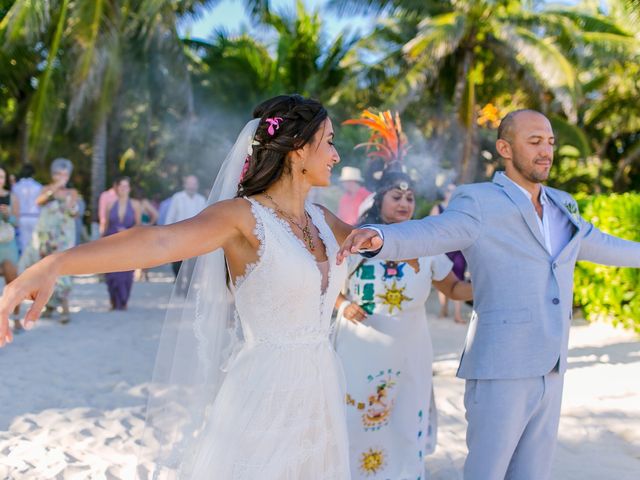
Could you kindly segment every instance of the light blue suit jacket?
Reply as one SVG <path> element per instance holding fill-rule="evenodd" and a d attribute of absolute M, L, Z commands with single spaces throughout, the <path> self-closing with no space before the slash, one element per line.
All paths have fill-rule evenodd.
<path fill-rule="evenodd" d="M 457 187 L 447 209 L 441 215 L 390 225 L 376 225 L 384 235 L 384 247 L 374 256 L 384 259 L 408 259 L 461 250 L 467 260 L 474 288 L 474 314 L 471 320 L 458 373 L 459 377 L 467 379 L 494 379 L 525 378 L 544 375 L 552 370 L 559 360 L 560 372 L 566 371 L 569 329 L 572 315 L 573 275 L 576 261 L 584 260 L 607 265 L 640 267 L 640 243 L 623 240 L 603 233 L 579 216 L 575 200 L 566 192 L 546 187 L 547 196 L 569 217 L 575 229 L 571 240 L 554 258 L 548 253 L 531 202 L 517 186 L 499 174 L 490 182 Z"/>

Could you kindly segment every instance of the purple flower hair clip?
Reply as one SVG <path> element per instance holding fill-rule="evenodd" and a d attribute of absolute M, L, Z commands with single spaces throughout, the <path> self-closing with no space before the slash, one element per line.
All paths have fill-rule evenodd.
<path fill-rule="evenodd" d="M 276 131 L 278 130 L 283 119 L 282 117 L 269 117 L 271 118 L 266 118 L 265 121 L 270 125 L 267 129 L 267 131 L 270 136 L 274 136 Z"/>

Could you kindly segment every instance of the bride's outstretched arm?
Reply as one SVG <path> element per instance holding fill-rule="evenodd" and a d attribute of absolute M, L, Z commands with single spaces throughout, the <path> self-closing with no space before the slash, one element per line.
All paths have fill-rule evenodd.
<path fill-rule="evenodd" d="M 137 227 L 61 252 L 46 257 L 26 270 L 15 280 L 6 286 L 0 299 L 0 347 L 13 339 L 8 324 L 8 316 L 19 303 L 26 299 L 35 300 L 24 319 L 25 327 L 29 328 L 37 318 L 53 291 L 56 279 L 60 275 L 66 275 L 126 271 L 138 268 L 147 268 L 203 254 L 225 246 L 237 240 L 249 226 L 242 225 L 247 219 L 248 209 L 244 200 L 234 199 L 212 205 L 193 218 L 171 225 L 156 227 Z"/>

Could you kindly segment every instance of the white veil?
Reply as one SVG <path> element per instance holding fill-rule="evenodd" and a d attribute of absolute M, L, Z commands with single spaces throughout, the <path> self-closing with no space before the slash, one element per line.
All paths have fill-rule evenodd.
<path fill-rule="evenodd" d="M 241 336 L 239 323 L 235 317 L 232 294 L 227 285 L 226 265 L 223 251 L 221 249 L 187 261 L 196 262 L 191 279 L 185 278 L 190 269 L 182 268 L 176 281 L 190 283 L 186 296 L 181 297 L 174 287 L 160 339 L 147 408 L 145 429 L 138 475 L 160 480 L 189 478 L 192 459 L 197 449 L 199 436 L 207 419 L 207 411 L 215 399 L 225 375 L 225 365 L 239 348 Z M 208 200 L 208 204 L 235 197 L 240 177 L 260 119 L 254 119 L 246 124 L 219 170 Z"/>

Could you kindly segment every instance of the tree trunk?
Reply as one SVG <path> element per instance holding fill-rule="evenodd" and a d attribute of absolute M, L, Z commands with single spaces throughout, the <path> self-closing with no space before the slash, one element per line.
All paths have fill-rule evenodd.
<path fill-rule="evenodd" d="M 469 46 L 465 50 L 462 63 L 456 84 L 454 94 L 454 105 L 459 117 L 460 122 L 464 130 L 464 135 L 458 182 L 462 184 L 475 181 L 478 168 L 478 155 L 479 147 L 477 125 L 477 115 L 475 103 L 475 83 L 472 69 L 474 60 L 473 47 Z"/>
<path fill-rule="evenodd" d="M 465 133 L 461 162 L 460 181 L 461 184 L 475 182 L 478 171 L 479 155 L 479 148 L 477 120 L 477 114 L 475 106 L 475 85 L 473 79 L 469 79 L 466 106 L 464 106 L 466 118 L 464 123 Z"/>
<path fill-rule="evenodd" d="M 28 142 L 29 136 L 29 132 L 27 118 L 26 114 L 20 122 L 18 129 L 19 154 L 20 160 L 20 164 L 23 165 L 29 163 L 29 146 Z"/>
<path fill-rule="evenodd" d="M 103 115 L 98 124 L 93 137 L 92 159 L 91 182 L 91 215 L 92 221 L 97 221 L 98 217 L 98 202 L 100 194 L 105 190 L 106 184 L 106 157 L 107 135 L 107 116 Z"/>
<path fill-rule="evenodd" d="M 640 161 L 640 143 L 639 143 L 627 153 L 627 155 L 619 160 L 613 179 L 613 191 L 621 193 L 628 191 L 630 182 L 629 175 L 636 163 Z"/>

